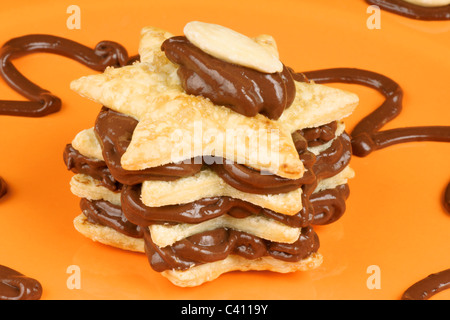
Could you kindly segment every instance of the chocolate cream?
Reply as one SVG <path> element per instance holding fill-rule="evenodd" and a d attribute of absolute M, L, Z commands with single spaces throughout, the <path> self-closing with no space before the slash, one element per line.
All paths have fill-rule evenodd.
<path fill-rule="evenodd" d="M 414 19 L 421 20 L 450 20 L 450 5 L 431 7 L 422 6 L 411 3 L 401 0 L 366 0 L 367 4 L 376 5 L 385 10 L 399 15 Z"/>
<path fill-rule="evenodd" d="M 305 149 L 310 142 L 297 132 L 294 141 L 304 149 L 298 149 L 300 158 L 307 168 L 313 168 L 306 172 L 304 177 L 296 180 L 279 177 L 275 175 L 263 174 L 256 170 L 224 159 L 209 157 L 193 159 L 179 163 L 173 163 L 157 167 L 134 171 L 124 170 L 120 163 L 120 159 L 127 149 L 137 122 L 134 118 L 103 107 L 98 116 L 95 125 L 95 131 L 102 145 L 103 157 L 114 178 L 123 184 L 130 185 L 138 184 L 148 180 L 158 180 L 171 181 L 186 176 L 190 176 L 199 172 L 206 163 L 226 182 L 240 191 L 251 193 L 266 194 L 288 192 L 296 189 L 305 184 L 312 183 L 315 178 L 314 174 L 321 174 L 323 178 L 332 176 L 340 172 L 348 165 L 351 155 L 350 137 L 345 133 L 335 139 L 331 147 L 319 157 L 317 162 L 315 156 Z M 322 127 L 329 136 L 331 128 L 336 128 L 337 124 L 328 124 Z M 316 145 L 318 139 L 316 135 L 309 135 Z M 321 127 L 314 130 L 320 134 Z M 333 138 L 336 131 L 333 131 Z M 299 140 L 304 140 L 300 144 Z"/>
<path fill-rule="evenodd" d="M 7 192 L 7 188 L 8 189 L 6 181 L 1 177 L 0 178 L 0 198 L 4 196 Z"/>
<path fill-rule="evenodd" d="M 43 52 L 56 54 L 64 56 L 74 60 L 94 70 L 102 71 L 108 66 L 113 66 L 117 67 L 126 65 L 136 59 L 136 57 L 129 58 L 126 49 L 120 44 L 110 41 L 103 41 L 97 44 L 94 49 L 88 47 L 68 39 L 51 35 L 39 34 L 33 34 L 11 39 L 5 43 L 0 50 L 0 74 L 9 86 L 30 101 L 0 101 L 0 115 L 6 115 L 32 117 L 41 117 L 59 111 L 61 107 L 61 99 L 50 92 L 40 87 L 28 79 L 19 72 L 13 64 L 12 60 L 37 52 Z"/>
<path fill-rule="evenodd" d="M 156 271 L 161 272 L 167 270 L 186 270 L 191 267 L 224 259 L 231 255 L 238 255 L 251 260 L 257 259 L 266 256 L 270 256 L 277 259 L 289 262 L 296 262 L 308 257 L 311 254 L 317 251 L 320 246 L 318 236 L 311 227 L 302 229 L 301 234 L 297 241 L 291 244 L 277 243 L 265 240 L 250 234 L 235 230 L 223 228 L 202 232 L 181 240 L 170 246 L 161 248 L 154 244 L 148 229 L 144 231 L 145 248 L 151 267 Z"/>
<path fill-rule="evenodd" d="M 6 266 L 0 265 L 0 300 L 40 300 L 42 293 L 42 287 L 40 283 L 36 280 L 26 276 Z"/>
<path fill-rule="evenodd" d="M 345 211 L 345 201 L 349 195 L 348 185 L 338 186 L 338 187 L 321 191 L 308 196 L 307 202 L 303 202 L 303 209 L 295 215 L 290 216 L 281 214 L 258 206 L 242 200 L 228 197 L 215 197 L 205 198 L 186 204 L 157 207 L 149 207 L 144 205 L 140 198 L 141 185 L 134 186 L 125 186 L 122 192 L 121 198 L 122 208 L 124 214 L 128 220 L 138 225 L 147 226 L 154 224 L 173 224 L 182 223 L 197 224 L 220 216 L 226 214 L 236 218 L 243 218 L 253 215 L 262 215 L 280 222 L 291 227 L 304 227 L 313 224 L 327 224 L 338 219 Z"/>
<path fill-rule="evenodd" d="M 143 235 L 141 227 L 134 224 L 129 221 L 128 220 L 123 213 L 120 205 L 115 205 L 108 201 L 98 200 L 90 200 L 83 198 L 80 201 L 80 207 L 83 213 L 91 223 L 98 224 L 109 227 L 125 235 L 136 238 L 141 238 Z"/>
<path fill-rule="evenodd" d="M 401 300 L 426 300 L 430 298 L 434 295 L 446 289 L 450 289 L 450 269 L 448 269 L 437 273 L 432 274 L 425 278 L 417 282 L 407 289 L 402 296 Z"/>
<path fill-rule="evenodd" d="M 278 119 L 281 115 L 292 103 L 295 97 L 296 90 L 292 75 L 285 66 L 283 71 L 269 74 L 223 61 L 204 52 L 195 46 L 185 36 L 178 36 L 167 39 L 163 44 L 161 48 L 165 53 L 168 59 L 179 66 L 178 73 L 182 86 L 187 93 L 208 98 L 215 104 L 226 106 L 238 113 L 251 117 L 259 113 L 266 115 L 269 119 Z"/>
<path fill-rule="evenodd" d="M 324 83 L 339 82 L 363 85 L 375 89 L 385 97 L 385 101 L 374 111 L 362 119 L 355 127 L 351 133 L 353 154 L 362 157 L 367 155 L 376 150 L 400 143 L 424 141 L 450 142 L 450 126 L 427 126 L 399 128 L 381 131 L 380 130 L 384 125 L 398 116 L 402 109 L 403 92 L 399 84 L 384 75 L 370 71 L 360 69 L 348 68 L 335 68 L 305 72 L 302 74 L 312 81 L 319 83 Z"/>
<path fill-rule="evenodd" d="M 445 210 L 449 213 L 450 213 L 450 183 L 449 183 L 446 188 L 444 192 L 443 201 L 443 205 Z"/>

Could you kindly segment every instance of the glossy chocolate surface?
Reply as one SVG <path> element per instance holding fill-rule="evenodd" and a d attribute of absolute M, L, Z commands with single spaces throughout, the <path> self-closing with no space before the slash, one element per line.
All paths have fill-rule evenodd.
<path fill-rule="evenodd" d="M 380 130 L 384 125 L 398 116 L 402 110 L 403 92 L 399 84 L 393 80 L 381 74 L 366 70 L 350 68 L 333 68 L 306 72 L 302 73 L 309 79 L 317 83 L 326 83 L 337 82 L 357 84 L 366 86 L 375 89 L 385 97 L 385 101 L 375 110 L 367 116 L 362 119 L 355 127 L 351 133 L 353 154 L 357 156 L 364 157 L 376 150 L 396 144 L 409 142 L 420 141 L 450 142 L 450 126 L 428 126 L 399 128 L 381 131 Z"/>
<path fill-rule="evenodd" d="M 144 236 L 145 244 L 145 249 L 152 268 L 156 271 L 160 272 L 166 270 L 186 270 L 193 266 L 216 261 L 222 260 L 232 254 L 241 256 L 251 260 L 260 258 L 266 256 L 270 256 L 283 261 L 294 262 L 301 260 L 307 257 L 312 253 L 317 252 L 320 245 L 317 235 L 311 227 L 302 229 L 302 232 L 298 240 L 291 244 L 276 243 L 265 240 L 249 234 L 235 230 L 223 228 L 202 232 L 181 240 L 170 246 L 162 248 L 155 245 L 147 228 Z"/>
<path fill-rule="evenodd" d="M 1 177 L 0 178 L 0 198 L 4 196 L 7 192 L 8 188 L 6 181 Z"/>
<path fill-rule="evenodd" d="M 426 300 L 430 298 L 434 295 L 446 289 L 450 289 L 450 268 L 437 273 L 432 274 L 421 280 L 417 282 L 407 289 L 402 296 L 402 300 Z"/>
<path fill-rule="evenodd" d="M 266 115 L 269 119 L 278 119 L 286 108 L 290 106 L 295 98 L 296 88 L 290 72 L 285 66 L 282 72 L 268 74 L 220 60 L 204 52 L 195 46 L 184 36 L 179 36 L 166 39 L 161 48 L 165 53 L 168 59 L 179 66 L 178 74 L 185 91 L 189 94 L 206 97 L 216 104 L 226 106 L 238 113 L 251 117 L 259 113 Z"/>
<path fill-rule="evenodd" d="M 140 238 L 143 236 L 141 227 L 134 224 L 129 221 L 128 220 L 123 213 L 121 206 L 113 204 L 107 201 L 99 200 L 90 200 L 83 198 L 80 201 L 80 207 L 83 213 L 91 223 L 107 226 L 121 233 L 131 237 Z"/>
<path fill-rule="evenodd" d="M 90 176 L 95 179 L 100 181 L 100 184 L 110 190 L 115 192 L 120 190 L 122 186 L 118 181 L 114 178 L 109 169 L 104 161 L 87 157 L 81 154 L 80 152 L 73 148 L 72 144 L 67 144 L 64 150 L 63 157 L 67 169 L 77 174 L 85 174 Z"/>
<path fill-rule="evenodd" d="M 31 117 L 41 117 L 59 111 L 61 107 L 61 99 L 55 95 L 32 82 L 19 72 L 12 62 L 14 59 L 37 52 L 44 52 L 56 54 L 64 56 L 74 60 L 94 70 L 102 71 L 108 66 L 113 66 L 117 67 L 125 65 L 136 58 L 129 59 L 126 49 L 120 44 L 110 41 L 103 41 L 97 44 L 94 49 L 88 47 L 68 39 L 51 35 L 39 34 L 32 34 L 14 38 L 5 43 L 0 50 L 0 74 L 8 85 L 30 101 L 12 101 L 0 100 L 0 115 L 5 115 Z"/>
<path fill-rule="evenodd" d="M 40 300 L 42 293 L 42 287 L 40 283 L 36 280 L 26 276 L 21 273 L 6 266 L 0 265 L 0 300 Z"/>
<path fill-rule="evenodd" d="M 385 10 L 399 15 L 414 19 L 421 20 L 450 20 L 450 5 L 427 7 L 418 5 L 401 0 L 366 0 L 367 4 L 376 5 Z"/>

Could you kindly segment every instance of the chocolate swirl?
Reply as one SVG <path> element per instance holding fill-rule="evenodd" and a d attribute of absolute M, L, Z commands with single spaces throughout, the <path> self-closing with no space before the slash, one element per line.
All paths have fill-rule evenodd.
<path fill-rule="evenodd" d="M 115 205 L 107 201 L 99 200 L 90 200 L 83 198 L 80 201 L 80 207 L 83 213 L 87 218 L 89 222 L 109 227 L 125 235 L 136 238 L 142 238 L 143 235 L 141 227 L 134 224 L 129 221 L 128 220 L 123 213 L 120 205 Z"/>
<path fill-rule="evenodd" d="M 311 128 L 307 128 L 296 131 L 303 136 L 308 143 L 308 147 L 312 147 L 325 144 L 335 138 L 335 133 L 337 129 L 337 120 L 319 127 Z"/>
<path fill-rule="evenodd" d="M 173 224 L 182 223 L 197 224 L 220 216 L 226 214 L 236 218 L 244 218 L 253 215 L 262 215 L 275 220 L 292 227 L 303 227 L 311 224 L 310 216 L 302 211 L 295 215 L 291 216 L 284 215 L 258 206 L 242 200 L 223 196 L 219 197 L 213 197 L 200 199 L 186 204 L 162 206 L 163 207 L 149 207 L 144 205 L 140 199 L 141 189 L 140 185 L 131 186 L 125 185 L 122 191 L 121 197 L 122 209 L 128 220 L 138 225 L 147 226 L 154 224 Z"/>
<path fill-rule="evenodd" d="M 0 178 L 0 198 L 4 196 L 7 192 L 7 188 L 8 189 L 6 181 L 1 177 Z"/>
<path fill-rule="evenodd" d="M 417 282 L 411 286 L 406 290 L 402 296 L 401 300 L 426 300 L 430 298 L 437 293 L 450 288 L 450 269 L 448 269 L 437 273 L 432 274 L 425 278 Z"/>
<path fill-rule="evenodd" d="M 393 80 L 381 74 L 366 70 L 350 68 L 336 68 L 332 69 L 328 69 L 305 72 L 303 73 L 308 79 L 317 83 L 324 83 L 337 82 L 357 84 L 366 86 L 374 89 L 381 93 L 386 99 L 377 109 L 362 119 L 355 127 L 351 133 L 353 154 L 360 157 L 364 157 L 376 150 L 396 144 L 417 141 L 427 141 L 450 142 L 450 126 L 429 126 L 398 128 L 383 131 L 379 131 L 384 125 L 398 116 L 402 109 L 402 104 L 403 92 L 399 84 Z"/>
<path fill-rule="evenodd" d="M 28 277 L 8 267 L 0 265 L 0 300 L 40 300 L 42 293 L 42 287 L 39 281 Z"/>
<path fill-rule="evenodd" d="M 421 20 L 450 20 L 450 5 L 441 6 L 433 7 L 427 7 L 418 5 L 402 0 L 366 0 L 367 4 L 376 5 L 385 10 L 403 16 L 414 19 Z"/>
<path fill-rule="evenodd" d="M 61 55 L 72 59 L 94 70 L 102 71 L 108 66 L 123 66 L 130 62 L 126 49 L 120 44 L 110 41 L 103 41 L 97 44 L 94 49 L 85 46 L 71 40 L 51 35 L 35 34 L 11 39 L 3 45 L 0 51 L 0 74 L 9 86 L 31 101 L 0 101 L 0 114 L 6 115 L 30 117 L 41 117 L 59 111 L 61 107 L 61 99 L 50 92 L 40 87 L 29 80 L 25 77 L 16 69 L 11 60 L 33 53 L 40 52 L 46 52 Z"/>
<path fill-rule="evenodd" d="M 323 225 L 330 224 L 336 221 L 341 218 L 344 213 L 346 209 L 346 200 L 348 199 L 350 191 L 348 184 L 343 184 L 345 185 L 340 185 L 335 188 L 323 190 L 315 193 L 309 198 L 309 200 L 314 209 L 313 210 L 314 216 L 312 224 L 317 225 Z"/>
<path fill-rule="evenodd" d="M 66 165 L 67 169 L 77 174 L 86 174 L 99 181 L 101 185 L 114 192 L 120 190 L 122 185 L 114 178 L 109 169 L 104 161 L 87 157 L 81 154 L 80 152 L 73 148 L 72 144 L 67 144 L 64 150 L 63 157 L 64 161 Z"/>
<path fill-rule="evenodd" d="M 161 48 L 165 53 L 168 59 L 179 66 L 178 73 L 182 86 L 188 94 L 204 96 L 216 104 L 226 106 L 238 113 L 251 117 L 259 113 L 266 115 L 269 119 L 278 119 L 281 115 L 292 103 L 295 97 L 296 91 L 295 85 L 290 72 L 286 67 L 280 72 L 269 74 L 223 61 L 208 54 L 196 47 L 184 36 L 178 36 L 167 39 L 163 44 Z"/>
<path fill-rule="evenodd" d="M 446 188 L 444 192 L 443 201 L 443 205 L 445 210 L 449 213 L 450 213 L 450 183 L 449 183 Z"/>
<path fill-rule="evenodd" d="M 307 257 L 318 250 L 319 246 L 319 240 L 316 234 L 312 228 L 304 228 L 298 240 L 291 244 L 287 244 L 271 242 L 246 233 L 235 230 L 223 228 L 202 232 L 181 240 L 170 246 L 161 248 L 154 244 L 147 228 L 144 233 L 145 249 L 152 268 L 156 271 L 161 272 L 165 270 L 186 270 L 195 265 L 199 265 L 216 261 L 222 260 L 232 254 L 241 256 L 251 260 L 266 256 L 270 256 L 284 261 L 293 262 L 298 261 Z"/>

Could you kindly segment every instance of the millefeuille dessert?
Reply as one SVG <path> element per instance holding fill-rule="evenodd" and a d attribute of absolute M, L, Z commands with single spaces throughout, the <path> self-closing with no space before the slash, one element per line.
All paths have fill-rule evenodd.
<path fill-rule="evenodd" d="M 343 119 L 351 114 L 359 101 L 355 94 L 312 82 L 280 63 L 275 39 L 267 35 L 250 38 L 222 26 L 193 21 L 184 26 L 184 36 L 174 36 L 167 31 L 152 27 L 142 29 L 139 50 L 140 60 L 130 65 L 115 68 L 109 67 L 101 74 L 86 76 L 71 82 L 71 90 L 102 105 L 93 127 L 82 131 L 65 147 L 64 158 L 67 167 L 75 173 L 70 183 L 72 192 L 81 199 L 81 213 L 74 221 L 75 229 L 92 240 L 123 249 L 146 253 L 151 267 L 178 286 L 195 286 L 214 279 L 228 271 L 265 270 L 284 272 L 314 269 L 322 263 L 318 237 L 312 227 L 333 222 L 342 217 L 349 192 L 347 181 L 355 175 L 349 165 L 351 157 L 351 144 Z"/>

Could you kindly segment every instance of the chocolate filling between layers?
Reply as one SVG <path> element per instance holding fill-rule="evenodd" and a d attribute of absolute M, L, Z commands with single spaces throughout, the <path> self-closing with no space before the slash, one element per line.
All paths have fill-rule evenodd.
<path fill-rule="evenodd" d="M 83 213 L 91 223 L 109 227 L 125 235 L 136 238 L 141 238 L 143 235 L 141 226 L 131 223 L 124 214 L 120 205 L 115 205 L 110 202 L 102 200 L 89 200 L 83 197 L 80 201 L 80 207 Z"/>
<path fill-rule="evenodd" d="M 102 146 L 102 153 L 105 161 L 112 174 L 117 180 L 123 184 L 132 185 L 141 183 L 147 180 L 159 180 L 170 181 L 175 180 L 181 177 L 194 175 L 200 171 L 202 167 L 202 163 L 194 159 L 188 163 L 167 164 L 157 167 L 140 170 L 124 170 L 120 163 L 120 159 L 130 144 L 133 133 L 138 123 L 138 121 L 131 117 L 114 111 L 103 106 L 96 120 L 94 130 L 97 135 Z"/>
<path fill-rule="evenodd" d="M 313 194 L 309 197 L 310 206 L 293 216 L 284 215 L 249 203 L 241 200 L 225 197 L 205 198 L 188 204 L 151 208 L 144 205 L 140 199 L 140 186 L 126 186 L 122 192 L 122 205 L 116 205 L 104 200 L 95 200 L 81 199 L 80 204 L 83 213 L 91 223 L 107 226 L 121 233 L 134 237 L 142 237 L 141 229 L 154 224 L 164 224 L 168 225 L 182 223 L 195 224 L 227 214 L 236 218 L 243 218 L 253 215 L 263 215 L 293 228 L 305 227 L 312 225 L 322 225 L 331 223 L 339 219 L 345 211 L 346 207 L 345 201 L 349 195 L 349 188 L 347 184 L 335 188 L 323 190 Z"/>
<path fill-rule="evenodd" d="M 120 183 L 114 178 L 105 162 L 105 161 L 84 156 L 70 144 L 67 144 L 64 150 L 63 156 L 64 162 L 66 165 L 67 169 L 77 174 L 86 174 L 99 181 L 101 185 L 114 192 L 120 191 L 122 188 L 122 184 Z"/>
<path fill-rule="evenodd" d="M 173 181 L 181 177 L 194 175 L 200 171 L 205 163 L 210 163 L 209 167 L 215 171 L 224 181 L 238 190 L 249 193 L 264 194 L 284 193 L 297 189 L 305 184 L 309 184 L 314 182 L 316 170 L 322 171 L 322 178 L 339 173 L 349 163 L 351 155 L 351 146 L 348 142 L 350 138 L 344 133 L 335 139 L 332 146 L 310 170 L 306 170 L 304 177 L 297 179 L 288 179 L 279 177 L 275 175 L 264 175 L 260 172 L 251 168 L 218 157 L 196 158 L 180 163 L 172 163 L 158 167 L 132 171 L 124 170 L 120 163 L 120 159 L 127 149 L 137 122 L 134 118 L 103 107 L 96 121 L 95 130 L 101 144 L 104 159 L 114 178 L 125 185 L 133 185 L 141 183 L 147 180 L 158 180 Z M 294 141 L 298 149 L 300 158 L 304 164 L 306 169 L 310 169 L 315 160 L 315 156 L 306 149 L 309 143 L 298 130 L 293 136 Z M 331 128 L 336 128 L 337 124 L 327 124 L 321 129 L 314 129 L 321 137 L 321 131 L 328 132 L 322 136 L 330 136 Z M 317 135 L 312 135 L 313 141 L 317 144 Z M 339 156 L 343 158 L 338 160 Z M 330 171 L 331 166 L 333 171 Z"/>
<path fill-rule="evenodd" d="M 230 255 L 238 255 L 251 260 L 257 259 L 266 256 L 270 256 L 274 258 L 288 262 L 296 262 L 308 257 L 319 249 L 320 243 L 317 235 L 311 227 L 303 228 L 297 241 L 291 244 L 279 243 L 269 241 L 240 231 L 223 228 L 202 232 L 181 240 L 170 246 L 162 248 L 154 244 L 148 229 L 144 231 L 145 250 L 151 266 L 155 271 L 160 272 L 167 270 L 186 270 L 192 267 L 225 259 Z"/>

